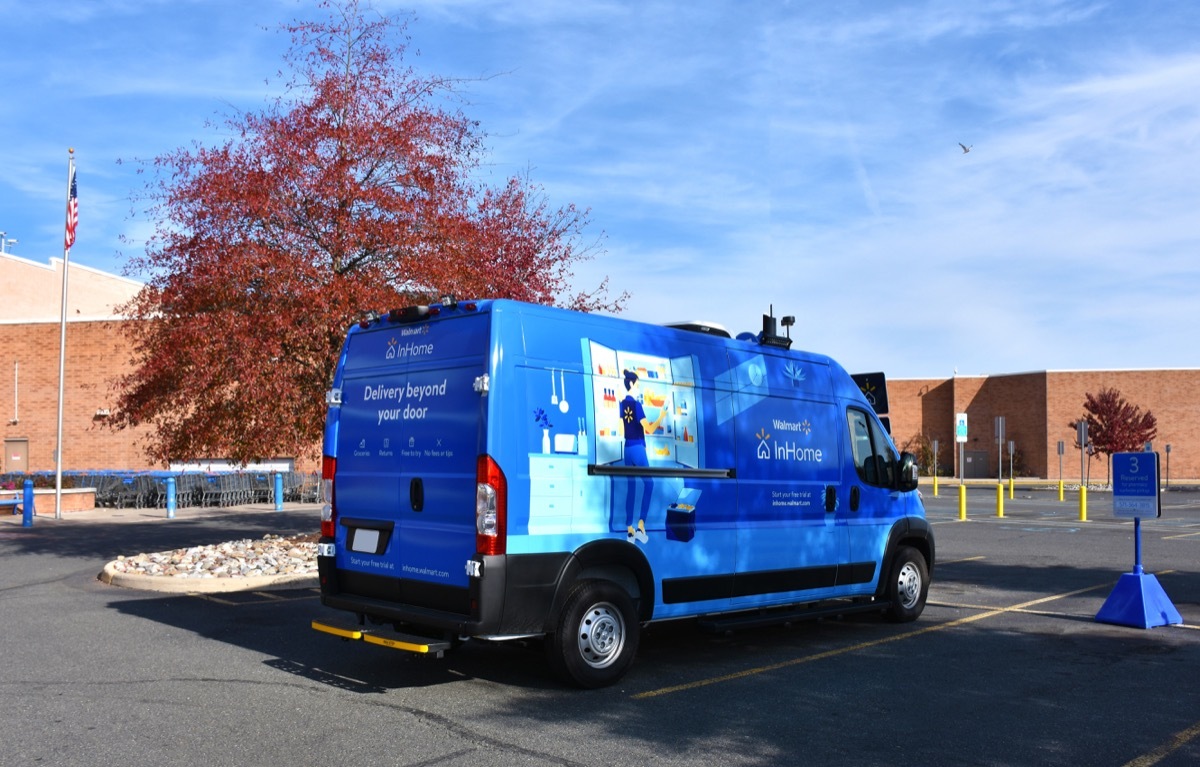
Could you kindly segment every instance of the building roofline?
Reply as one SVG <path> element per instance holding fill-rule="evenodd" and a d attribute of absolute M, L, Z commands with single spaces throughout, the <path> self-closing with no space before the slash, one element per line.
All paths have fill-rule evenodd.
<path fill-rule="evenodd" d="M 7 252 L 0 253 L 0 257 L 28 266 L 54 272 L 60 271 L 58 265 L 65 262 L 65 258 L 53 256 L 45 262 L 36 261 Z M 67 264 L 72 271 L 81 270 L 107 278 L 127 283 L 132 286 L 144 286 L 145 282 L 101 269 L 85 265 L 75 261 L 71 261 Z"/>
<path fill-rule="evenodd" d="M 79 315 L 67 318 L 67 323 L 72 324 L 88 322 L 119 322 L 134 321 L 133 318 L 117 315 L 90 315 L 86 316 Z M 62 320 L 59 316 L 54 318 L 34 319 L 27 318 L 19 319 L 0 319 L 0 326 L 41 325 L 60 325 Z"/>
<path fill-rule="evenodd" d="M 1200 371 L 1200 367 L 1156 367 L 1152 368 L 1099 368 L 1077 369 L 1052 369 L 1017 372 L 966 374 L 956 374 L 949 376 L 934 376 L 922 377 L 918 376 L 890 377 L 886 380 L 905 381 L 948 381 L 956 379 L 973 379 L 997 377 L 1008 377 L 1032 375 L 1045 375 L 1068 374 L 1162 372 L 1191 372 Z"/>

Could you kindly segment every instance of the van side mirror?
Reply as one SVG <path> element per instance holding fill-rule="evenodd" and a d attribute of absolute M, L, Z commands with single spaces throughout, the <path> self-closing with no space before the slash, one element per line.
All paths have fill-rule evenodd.
<path fill-rule="evenodd" d="M 907 492 L 917 489 L 919 473 L 915 455 L 910 452 L 904 451 L 900 456 L 897 462 L 896 489 L 903 492 Z"/>

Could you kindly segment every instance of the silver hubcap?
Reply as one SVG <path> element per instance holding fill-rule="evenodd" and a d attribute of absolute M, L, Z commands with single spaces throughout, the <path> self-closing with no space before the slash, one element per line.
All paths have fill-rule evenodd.
<path fill-rule="evenodd" d="M 578 646 L 581 656 L 588 665 L 594 668 L 603 668 L 614 662 L 619 655 L 624 644 L 625 628 L 622 616 L 614 606 L 608 603 L 600 603 L 591 607 L 582 619 L 577 634 Z"/>
<path fill-rule="evenodd" d="M 898 574 L 898 584 L 897 595 L 902 606 L 906 609 L 911 609 L 916 605 L 919 599 L 921 590 L 921 577 L 918 569 L 912 562 L 906 562 Z"/>

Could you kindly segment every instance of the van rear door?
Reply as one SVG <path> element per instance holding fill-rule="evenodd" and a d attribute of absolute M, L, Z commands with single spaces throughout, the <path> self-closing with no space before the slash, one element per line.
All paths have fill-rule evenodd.
<path fill-rule="evenodd" d="M 352 575 L 341 578 L 342 589 L 408 604 L 466 612 L 466 561 L 475 554 L 475 476 L 477 456 L 485 449 L 486 401 L 474 382 L 486 372 L 490 316 L 481 313 L 451 316 L 407 324 L 384 324 L 349 336 L 342 380 L 342 402 L 337 439 L 337 469 L 335 488 L 339 522 L 336 536 L 338 568 Z"/>

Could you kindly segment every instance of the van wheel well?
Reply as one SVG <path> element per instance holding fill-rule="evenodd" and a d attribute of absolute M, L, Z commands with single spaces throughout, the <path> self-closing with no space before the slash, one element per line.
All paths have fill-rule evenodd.
<path fill-rule="evenodd" d="M 639 622 L 647 622 L 652 618 L 654 602 L 654 582 L 651 569 L 642 552 L 624 541 L 598 540 L 587 544 L 574 552 L 560 573 L 552 608 L 547 616 L 545 630 L 550 634 L 569 596 L 579 582 L 586 580 L 607 581 L 622 589 L 633 603 Z"/>
<path fill-rule="evenodd" d="M 899 541 L 899 546 L 908 546 L 914 548 L 921 554 L 925 561 L 929 574 L 932 574 L 933 568 L 933 557 L 927 540 L 922 538 L 910 538 Z"/>
<path fill-rule="evenodd" d="M 887 587 L 897 552 L 906 547 L 913 549 L 924 559 L 926 577 L 931 578 L 934 570 L 935 556 L 935 546 L 932 533 L 926 520 L 909 518 L 898 522 L 894 525 L 885 548 L 878 575 L 878 584 L 875 595 L 876 599 L 887 600 Z"/>
<path fill-rule="evenodd" d="M 636 604 L 640 601 L 642 596 L 640 586 L 634 573 L 627 566 L 608 563 L 591 566 L 584 569 L 577 575 L 577 580 L 595 579 L 600 580 L 605 580 L 613 582 L 622 588 Z"/>

